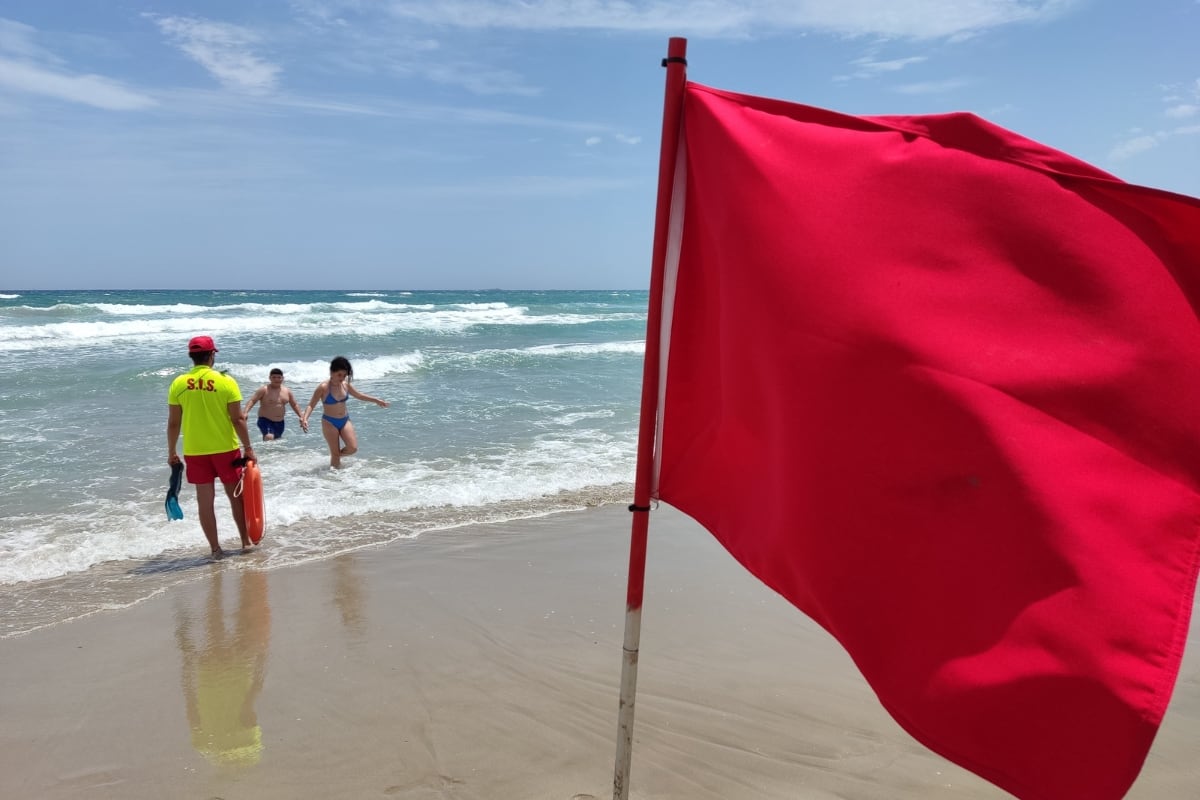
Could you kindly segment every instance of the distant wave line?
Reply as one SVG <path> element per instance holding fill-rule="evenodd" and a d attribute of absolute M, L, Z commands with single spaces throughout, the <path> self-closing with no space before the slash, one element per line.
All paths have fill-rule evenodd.
<path fill-rule="evenodd" d="M 444 365 L 486 362 L 492 360 L 532 357 L 627 355 L 642 357 L 645 347 L 643 340 L 557 345 L 541 345 L 524 348 L 482 350 L 474 352 L 448 352 L 431 355 L 419 350 L 400 355 L 355 359 L 355 376 L 358 381 L 379 380 L 390 376 L 407 375 L 424 370 L 435 370 Z M 307 385 L 321 382 L 328 377 L 328 361 L 324 359 L 308 360 L 274 361 L 267 363 L 226 362 L 220 368 L 230 373 L 243 385 L 243 389 L 259 382 L 265 382 L 268 371 L 276 366 L 286 373 L 288 385 Z M 144 371 L 137 377 L 148 378 L 166 378 L 179 373 L 177 365 Z"/>
<path fill-rule="evenodd" d="M 378 300 L 368 300 L 359 302 L 341 301 L 302 303 L 245 303 L 206 305 L 183 303 L 161 304 L 81 303 L 59 303 L 49 306 L 37 306 L 23 305 L 0 309 L 0 320 L 4 312 L 13 311 L 40 313 L 67 313 L 92 310 L 115 316 L 142 316 L 228 312 L 247 312 L 283 315 L 329 311 L 348 311 L 352 312 L 390 310 L 401 312 L 414 311 L 428 311 L 437 309 L 458 310 L 495 310 L 515 308 L 504 302 L 473 303 L 461 302 L 439 304 L 429 303 L 391 303 Z M 10 299 L 15 299 L 20 295 L 13 295 Z"/>
<path fill-rule="evenodd" d="M 49 323 L 38 325 L 0 325 L 0 352 L 48 348 L 75 348 L 91 344 L 106 345 L 116 340 L 131 340 L 124 344 L 164 343 L 201 331 L 218 338 L 226 334 L 236 337 L 278 333 L 278 320 L 274 317 L 173 317 L 116 321 L 82 321 Z M 344 336 L 347 329 L 362 337 L 385 337 L 404 332 L 460 333 L 474 327 L 491 326 L 564 326 L 644 320 L 644 314 L 631 312 L 599 315 L 565 314 L 528 315 L 524 309 L 505 308 L 496 310 L 423 312 L 399 316 L 386 314 L 314 315 L 290 320 L 289 335 L 316 338 Z"/>

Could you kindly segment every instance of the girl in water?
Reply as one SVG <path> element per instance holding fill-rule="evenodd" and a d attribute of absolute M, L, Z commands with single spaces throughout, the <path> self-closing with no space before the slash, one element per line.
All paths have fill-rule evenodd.
<path fill-rule="evenodd" d="M 342 456 L 353 455 L 357 450 L 357 437 L 347 411 L 346 403 L 349 397 L 376 404 L 384 409 L 388 407 L 388 402 L 357 391 L 350 382 L 353 374 L 352 366 L 347 358 L 338 355 L 330 363 L 330 379 L 317 387 L 301 418 L 301 425 L 307 427 L 308 418 L 319 402 L 323 403 L 322 432 L 329 448 L 331 467 L 340 468 Z"/>

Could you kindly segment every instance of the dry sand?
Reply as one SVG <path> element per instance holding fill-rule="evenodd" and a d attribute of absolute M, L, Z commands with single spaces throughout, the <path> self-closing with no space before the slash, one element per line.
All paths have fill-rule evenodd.
<path fill-rule="evenodd" d="M 611 797 L 630 515 L 619 506 L 527 521 L 434 533 L 413 540 L 268 573 L 255 568 L 252 554 L 209 566 L 192 582 L 137 605 L 0 642 L 0 798 L 242 799 L 348 798 L 574 800 Z M 885 714 L 849 660 L 829 636 L 742 570 L 701 528 L 666 506 L 652 514 L 630 794 L 634 799 L 999 800 L 1009 795 L 922 748 Z M 1200 797 L 1200 662 L 1194 624 L 1192 641 L 1168 716 L 1130 799 L 1153 800 Z"/>

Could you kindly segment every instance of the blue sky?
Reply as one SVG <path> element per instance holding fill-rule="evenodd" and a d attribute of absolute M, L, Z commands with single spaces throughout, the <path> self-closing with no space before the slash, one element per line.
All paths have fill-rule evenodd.
<path fill-rule="evenodd" d="M 1134 182 L 1200 197 L 1200 0 L 575 0 L 212 0 L 185 2 L 0 0 L 0 288 L 643 288 L 647 286 L 664 74 L 659 64 L 670 36 L 688 37 L 689 79 L 728 90 L 772 96 L 857 114 L 973 112 Z"/>

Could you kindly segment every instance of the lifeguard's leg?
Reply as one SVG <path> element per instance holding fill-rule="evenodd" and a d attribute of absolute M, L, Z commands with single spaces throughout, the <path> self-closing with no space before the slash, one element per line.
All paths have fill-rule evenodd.
<path fill-rule="evenodd" d="M 231 513 L 239 532 L 243 549 L 254 546 L 248 536 L 242 495 L 235 496 L 237 483 L 234 484 L 224 484 L 225 491 L 231 506 Z"/>
<path fill-rule="evenodd" d="M 215 554 L 221 552 L 214 506 L 215 498 L 215 487 L 213 483 L 195 484 L 199 519 L 202 530 L 210 546 L 211 551 Z"/>

